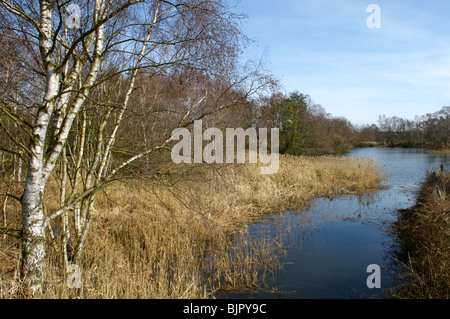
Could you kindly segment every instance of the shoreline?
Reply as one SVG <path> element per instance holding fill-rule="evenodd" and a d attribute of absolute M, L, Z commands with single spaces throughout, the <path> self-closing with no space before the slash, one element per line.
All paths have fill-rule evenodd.
<path fill-rule="evenodd" d="M 415 148 L 424 149 L 427 153 L 434 154 L 450 154 L 450 148 L 442 149 L 436 149 L 430 148 L 425 145 L 416 145 L 400 144 L 402 143 L 392 145 L 390 144 L 385 143 L 381 142 L 371 141 L 369 142 L 361 142 L 357 143 L 352 147 L 355 148 L 370 148 L 374 147 L 381 148 Z"/>

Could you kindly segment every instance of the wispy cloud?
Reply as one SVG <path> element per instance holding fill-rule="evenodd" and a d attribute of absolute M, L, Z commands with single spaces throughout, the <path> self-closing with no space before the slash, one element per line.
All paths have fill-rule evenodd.
<path fill-rule="evenodd" d="M 450 2 L 433 0 L 428 2 L 399 0 L 395 1 L 305 0 L 264 1 L 243 0 L 248 1 L 245 7 L 250 13 L 249 30 L 269 52 L 273 72 L 284 80 L 285 87 L 289 91 L 297 90 L 311 95 L 316 102 L 321 104 L 331 113 L 347 117 L 353 121 L 361 123 L 373 123 L 380 114 L 394 112 L 400 116 L 413 116 L 411 112 L 432 112 L 445 105 L 450 105 L 450 25 L 447 21 L 447 12 L 450 12 Z M 368 14 L 365 9 L 371 3 L 378 3 L 382 11 L 382 29 L 370 29 L 365 25 Z"/>

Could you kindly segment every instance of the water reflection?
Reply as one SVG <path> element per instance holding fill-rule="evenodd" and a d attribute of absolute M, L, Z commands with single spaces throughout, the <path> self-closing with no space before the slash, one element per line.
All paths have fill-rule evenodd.
<path fill-rule="evenodd" d="M 398 210 L 412 206 L 415 202 L 418 190 L 428 171 L 438 169 L 441 164 L 449 162 L 448 155 L 430 154 L 421 149 L 363 148 L 354 150 L 347 156 L 358 157 L 369 157 L 381 164 L 387 177 L 383 183 L 386 188 L 373 193 L 362 195 L 343 196 L 333 199 L 319 199 L 313 202 L 310 207 L 299 212 L 291 211 L 272 216 L 249 227 L 249 233 L 258 238 L 270 236 L 282 233 L 283 244 L 286 248 L 286 256 L 283 270 L 274 280 L 269 291 L 253 294 L 229 294 L 228 298 L 378 298 L 386 296 L 387 292 L 395 283 L 393 274 L 397 271 L 390 257 L 390 253 L 396 244 L 388 232 L 389 225 L 396 220 Z M 369 289 L 366 284 L 366 280 L 369 275 L 366 271 L 367 265 L 377 264 L 382 267 L 382 289 Z"/>

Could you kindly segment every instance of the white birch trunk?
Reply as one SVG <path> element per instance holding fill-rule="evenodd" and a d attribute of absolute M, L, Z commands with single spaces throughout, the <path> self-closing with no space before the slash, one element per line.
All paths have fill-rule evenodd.
<path fill-rule="evenodd" d="M 44 61 L 47 73 L 47 87 L 43 105 L 38 111 L 33 131 L 33 138 L 30 149 L 31 153 L 29 160 L 28 172 L 23 195 L 21 200 L 22 210 L 23 233 L 22 246 L 22 272 L 28 292 L 34 295 L 41 293 L 44 276 L 44 269 L 46 250 L 45 243 L 46 239 L 45 234 L 45 217 L 43 205 L 43 198 L 45 185 L 42 180 L 44 163 L 44 149 L 45 139 L 51 114 L 53 111 L 54 101 L 52 101 L 58 92 L 59 78 L 55 71 L 52 55 L 50 51 L 52 46 L 51 35 L 52 22 L 51 11 L 51 6 L 49 1 L 41 1 L 40 5 L 41 13 L 40 28 L 41 26 L 40 43 L 41 54 Z"/>
<path fill-rule="evenodd" d="M 22 272 L 28 289 L 33 295 L 41 292 L 42 288 L 45 257 L 45 218 L 43 206 L 43 195 L 41 182 L 42 180 L 42 143 L 38 142 L 32 145 L 33 155 L 30 159 L 30 164 L 24 192 L 22 198 L 23 233 L 22 246 L 22 259 L 23 257 Z"/>
<path fill-rule="evenodd" d="M 22 157 L 23 153 L 23 151 L 19 151 L 20 156 L 18 158 L 18 164 L 17 177 L 17 181 L 20 182 L 22 181 L 22 173 L 23 161 Z"/>
<path fill-rule="evenodd" d="M 44 159 L 45 147 L 45 142 L 50 124 L 50 120 L 57 104 L 61 107 L 68 101 L 68 95 L 63 94 L 61 101 L 55 101 L 59 91 L 61 75 L 59 73 L 53 56 L 52 25 L 51 3 L 47 0 L 40 0 L 40 35 L 39 42 L 41 54 L 47 75 L 47 85 L 43 105 L 39 108 L 33 128 L 33 138 L 31 143 L 28 172 L 23 195 L 21 201 L 23 222 L 22 273 L 24 277 L 27 291 L 34 295 L 39 294 L 42 290 L 46 249 L 45 244 L 45 227 L 47 222 L 43 207 L 44 189 L 49 178 L 63 149 L 73 122 L 95 81 L 100 68 L 104 37 L 104 27 L 102 24 L 96 31 L 96 37 L 94 57 L 89 73 L 86 78 L 81 89 L 81 93 L 78 94 L 65 117 L 64 125 L 58 128 L 57 137 L 48 157 Z M 99 16 L 99 12 L 104 12 L 104 1 L 97 1 L 95 10 L 96 20 Z"/>

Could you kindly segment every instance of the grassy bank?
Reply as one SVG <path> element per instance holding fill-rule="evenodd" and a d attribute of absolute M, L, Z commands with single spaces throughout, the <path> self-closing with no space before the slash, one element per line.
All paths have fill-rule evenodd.
<path fill-rule="evenodd" d="M 354 144 L 354 147 L 361 148 L 378 147 L 387 147 L 387 145 L 380 142 L 374 141 L 367 141 L 363 142 L 358 142 Z"/>
<path fill-rule="evenodd" d="M 393 297 L 402 298 L 416 298 L 425 299 L 432 298 L 441 299 L 450 297 L 450 200 L 449 196 L 450 186 L 450 174 L 443 171 L 430 173 L 423 185 L 416 206 L 401 212 L 401 216 L 395 226 L 398 232 L 399 239 L 402 247 L 400 258 L 404 271 L 400 278 L 401 284 Z"/>
<path fill-rule="evenodd" d="M 450 154 L 450 149 L 440 149 L 434 150 L 436 149 L 431 149 L 426 151 L 431 154 Z"/>
<path fill-rule="evenodd" d="M 159 182 L 130 181 L 110 185 L 96 200 L 95 214 L 82 260 L 82 289 L 71 289 L 67 288 L 60 257 L 57 252 L 60 239 L 48 243 L 48 251 L 44 298 L 208 298 L 220 291 L 236 291 L 264 288 L 267 280 L 274 276 L 282 266 L 283 248 L 280 243 L 280 238 L 262 238 L 254 241 L 246 232 L 246 225 L 265 215 L 302 207 L 316 197 L 333 197 L 339 194 L 362 193 L 378 187 L 381 180 L 381 169 L 371 160 L 340 157 L 306 157 L 280 156 L 280 170 L 274 175 L 261 175 L 258 165 L 234 165 L 217 167 L 205 166 L 178 166 L 173 170 L 166 172 Z M 17 266 L 20 247 L 19 240 L 9 236 L 0 239 L 0 297 L 7 298 L 20 297 Z M 20 228 L 19 206 L 9 200 L 5 206 L 7 223 L 12 228 Z M 57 208 L 55 188 L 48 191 L 48 212 Z"/>
<path fill-rule="evenodd" d="M 364 141 L 362 142 L 358 142 L 354 143 L 353 147 L 358 148 L 368 148 L 372 147 L 391 148 L 421 148 L 425 149 L 427 153 L 434 154 L 450 154 L 450 149 L 448 148 L 435 149 L 428 145 L 421 144 L 401 143 L 388 143 L 380 141 Z"/>

